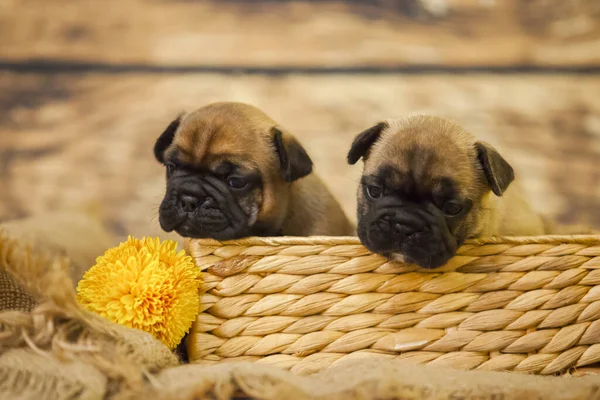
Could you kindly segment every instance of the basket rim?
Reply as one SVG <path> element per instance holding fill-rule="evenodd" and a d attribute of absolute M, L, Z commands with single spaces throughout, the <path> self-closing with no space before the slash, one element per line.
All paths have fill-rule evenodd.
<path fill-rule="evenodd" d="M 192 244 L 202 246 L 278 246 L 301 245 L 313 246 L 318 245 L 334 246 L 335 245 L 362 245 L 358 237 L 352 236 L 310 236 L 306 237 L 286 236 L 279 237 L 249 237 L 240 239 L 224 241 L 219 241 L 212 239 L 204 239 L 184 238 L 187 244 Z M 539 244 L 577 244 L 592 245 L 596 244 L 600 245 L 600 235 L 594 235 L 586 234 L 584 235 L 551 235 L 529 236 L 499 236 L 470 239 L 465 241 L 464 245 L 482 245 L 505 244 L 516 245 Z"/>

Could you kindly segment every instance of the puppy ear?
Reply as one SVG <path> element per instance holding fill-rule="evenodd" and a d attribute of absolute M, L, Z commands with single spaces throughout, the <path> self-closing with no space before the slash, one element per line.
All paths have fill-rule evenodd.
<path fill-rule="evenodd" d="M 504 193 L 510 184 L 514 179 L 514 170 L 504 158 L 491 146 L 485 143 L 477 142 L 475 145 L 479 162 L 483 169 L 487 181 L 491 189 L 495 195 L 500 196 Z"/>
<path fill-rule="evenodd" d="M 388 127 L 388 123 L 382 122 L 366 130 L 361 133 L 355 138 L 353 142 L 350 150 L 347 156 L 347 160 L 349 164 L 353 165 L 362 157 L 367 156 L 370 149 L 375 142 L 380 136 L 384 129 Z"/>
<path fill-rule="evenodd" d="M 313 163 L 306 151 L 302 146 L 295 138 L 288 134 L 284 133 L 276 127 L 272 127 L 272 132 L 274 135 L 274 145 L 279 158 L 281 173 L 284 180 L 288 182 L 292 182 L 305 176 L 312 173 Z"/>
<path fill-rule="evenodd" d="M 164 154 L 166 150 L 172 142 L 175 134 L 180 124 L 182 118 L 181 116 L 171 122 L 165 130 L 160 136 L 157 140 L 154 147 L 154 154 L 156 158 L 160 163 L 164 163 Z"/>

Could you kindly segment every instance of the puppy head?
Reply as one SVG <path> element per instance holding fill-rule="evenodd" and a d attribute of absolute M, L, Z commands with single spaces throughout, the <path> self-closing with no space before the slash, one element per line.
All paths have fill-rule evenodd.
<path fill-rule="evenodd" d="M 400 258 L 427 268 L 435 268 L 447 263 L 466 238 L 477 236 L 486 218 L 485 203 L 488 195 L 502 196 L 514 178 L 513 168 L 490 145 L 475 140 L 473 136 L 455 123 L 436 117 L 419 116 L 400 120 L 382 122 L 357 135 L 348 154 L 348 163 L 353 164 L 363 157 L 364 169 L 358 196 L 358 235 L 367 248 L 374 252 L 393 258 Z"/>
<path fill-rule="evenodd" d="M 183 236 L 224 240 L 253 235 L 269 236 L 279 234 L 288 207 L 290 183 L 311 173 L 312 161 L 300 144 L 266 115 L 254 107 L 239 103 L 215 103 L 172 121 L 156 142 L 154 149 L 155 158 L 166 166 L 167 186 L 165 196 L 159 208 L 159 220 L 162 228 L 169 232 L 174 230 Z"/>

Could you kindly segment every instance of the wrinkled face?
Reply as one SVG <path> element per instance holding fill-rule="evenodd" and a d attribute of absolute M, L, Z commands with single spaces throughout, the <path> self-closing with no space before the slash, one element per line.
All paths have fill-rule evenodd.
<path fill-rule="evenodd" d="M 364 171 L 358 191 L 358 235 L 364 245 L 371 251 L 393 259 L 398 259 L 427 268 L 436 268 L 443 265 L 456 254 L 457 249 L 466 239 L 477 235 L 483 210 L 483 199 L 490 191 L 487 168 L 493 176 L 493 169 L 511 167 L 492 160 L 497 154 L 484 145 L 476 143 L 470 135 L 447 121 L 422 117 L 404 121 L 395 125 L 381 124 L 366 131 L 357 137 L 348 156 L 349 163 L 355 163 L 361 156 L 365 159 Z M 502 183 L 503 189 L 498 189 L 500 195 L 508 184 Z"/>
<path fill-rule="evenodd" d="M 226 240 L 249 236 L 275 236 L 281 234 L 281 228 L 289 202 L 290 183 L 310 173 L 312 169 L 312 162 L 304 150 L 291 135 L 283 132 L 265 114 L 250 106 L 238 103 L 215 103 L 171 123 L 157 141 L 154 150 L 156 158 L 165 165 L 167 185 L 165 195 L 159 208 L 159 219 L 162 229 L 168 232 L 174 231 L 186 237 Z"/>
<path fill-rule="evenodd" d="M 257 220 L 258 213 L 262 205 L 263 181 L 259 170 L 246 166 L 234 157 L 230 159 L 215 160 L 204 167 L 181 162 L 177 155 L 173 154 L 165 162 L 167 173 L 167 187 L 165 196 L 159 208 L 159 220 L 162 228 L 166 231 L 175 231 L 183 236 L 198 238 L 211 238 L 222 240 L 237 238 L 249 235 Z"/>
<path fill-rule="evenodd" d="M 434 268 L 443 265 L 455 254 L 458 247 L 465 240 L 468 231 L 466 222 L 476 200 L 467 193 L 462 192 L 457 181 L 446 175 L 420 181 L 411 171 L 402 171 L 391 165 L 383 164 L 374 169 L 374 173 L 363 176 L 359 190 L 358 235 L 366 246 L 372 251 L 393 258 L 401 256 L 408 262 L 415 263 L 427 268 Z"/>

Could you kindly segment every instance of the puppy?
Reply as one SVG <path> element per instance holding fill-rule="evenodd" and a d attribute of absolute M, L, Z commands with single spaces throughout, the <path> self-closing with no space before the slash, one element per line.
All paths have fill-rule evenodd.
<path fill-rule="evenodd" d="M 175 231 L 185 237 L 225 240 L 249 236 L 265 236 L 352 235 L 354 230 L 340 206 L 313 171 L 313 163 L 305 150 L 295 138 L 261 111 L 249 105 L 229 102 L 212 104 L 171 122 L 156 142 L 154 152 L 157 160 L 166 166 L 167 190 L 159 209 L 159 219 L 162 229 L 168 232 Z"/>
<path fill-rule="evenodd" d="M 526 202 L 514 182 L 513 168 L 494 148 L 487 144 L 476 140 L 474 136 L 456 124 L 438 117 L 417 116 L 405 119 L 382 122 L 364 131 L 355 138 L 347 157 L 349 164 L 354 164 L 362 157 L 364 161 L 364 169 L 358 193 L 358 235 L 364 245 L 373 252 L 429 268 L 440 267 L 454 256 L 459 246 L 468 238 L 498 235 L 544 235 L 546 223 Z"/>

